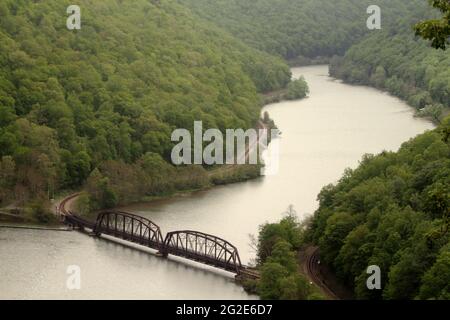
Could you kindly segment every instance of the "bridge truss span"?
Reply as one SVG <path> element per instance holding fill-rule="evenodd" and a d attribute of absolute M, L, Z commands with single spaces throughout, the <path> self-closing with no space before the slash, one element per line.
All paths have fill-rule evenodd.
<path fill-rule="evenodd" d="M 164 239 L 159 226 L 148 219 L 131 213 L 112 210 L 99 213 L 95 222 L 78 215 L 65 207 L 67 202 L 78 196 L 78 193 L 63 200 L 57 210 L 64 222 L 74 228 L 84 231 L 86 229 L 92 230 L 92 234 L 97 236 L 106 235 L 157 250 L 160 256 L 174 255 L 228 271 L 236 274 L 240 277 L 255 278 L 254 272 L 242 264 L 237 248 L 229 242 L 216 236 L 196 231 L 188 230 L 169 232 Z"/>
<path fill-rule="evenodd" d="M 171 254 L 182 257 L 229 271 L 235 273 L 239 274 L 242 266 L 237 248 L 227 241 L 218 237 L 200 232 L 188 230 L 176 231 L 168 233 L 165 239 L 162 253 L 165 255 Z"/>
<path fill-rule="evenodd" d="M 105 234 L 111 236 L 149 247 L 160 251 L 164 243 L 164 239 L 161 232 L 160 227 L 148 219 L 140 216 L 129 213 L 117 211 L 106 211 L 100 213 L 97 218 L 93 232 L 97 235 Z"/>

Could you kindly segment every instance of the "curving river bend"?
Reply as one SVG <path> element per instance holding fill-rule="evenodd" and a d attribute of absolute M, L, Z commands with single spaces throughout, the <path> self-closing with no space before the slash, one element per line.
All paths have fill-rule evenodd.
<path fill-rule="evenodd" d="M 125 209 L 148 217 L 162 228 L 162 232 L 183 229 L 197 230 L 223 237 L 238 247 L 243 263 L 247 263 L 254 255 L 249 246 L 249 234 L 256 234 L 258 226 L 266 221 L 275 222 L 291 203 L 301 217 L 311 214 L 317 208 L 316 197 L 323 186 L 338 180 L 346 167 L 356 167 L 363 153 L 377 153 L 383 150 L 396 150 L 405 140 L 434 127 L 429 121 L 413 118 L 413 110 L 400 100 L 380 91 L 366 87 L 346 85 L 327 76 L 328 72 L 327 65 L 291 69 L 295 78 L 303 74 L 310 85 L 310 98 L 300 101 L 276 103 L 265 107 L 283 133 L 280 144 L 279 174 L 243 183 L 218 187 L 209 190 L 147 204 L 134 205 Z M 7 229 L 0 228 L 0 299 L 225 299 L 251 299 L 256 297 L 247 295 L 233 280 L 229 274 L 174 258 L 167 260 L 115 243 L 73 232 L 65 232 Z M 81 289 L 71 291 L 66 288 L 66 270 L 68 265 L 78 265 L 81 269 Z"/>

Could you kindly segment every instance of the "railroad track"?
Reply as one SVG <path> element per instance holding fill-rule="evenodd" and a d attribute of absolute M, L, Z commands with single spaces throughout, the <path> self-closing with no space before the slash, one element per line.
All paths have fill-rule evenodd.
<path fill-rule="evenodd" d="M 87 228 L 93 230 L 95 226 L 95 222 L 88 220 L 74 214 L 69 210 L 65 207 L 69 201 L 71 201 L 80 195 L 80 193 L 75 193 L 66 198 L 61 201 L 58 207 L 58 212 L 62 221 L 65 223 L 72 225 L 73 227 L 77 227 L 81 229 Z"/>
<path fill-rule="evenodd" d="M 328 296 L 334 300 L 339 300 L 339 298 L 334 292 L 327 284 L 322 278 L 319 268 L 320 264 L 319 248 L 317 246 L 308 257 L 307 263 L 306 263 L 308 275 L 312 281 L 324 291 Z"/>
<path fill-rule="evenodd" d="M 66 215 L 72 215 L 72 213 L 66 209 L 66 205 L 67 203 L 80 195 L 80 193 L 77 193 L 73 194 L 68 197 L 67 197 L 61 201 L 58 207 L 58 213 L 63 216 Z"/>

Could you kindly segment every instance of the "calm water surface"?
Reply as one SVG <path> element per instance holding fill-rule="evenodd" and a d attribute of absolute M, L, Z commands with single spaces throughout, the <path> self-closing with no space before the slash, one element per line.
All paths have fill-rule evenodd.
<path fill-rule="evenodd" d="M 243 262 L 248 263 L 254 254 L 249 245 L 249 234 L 256 234 L 258 226 L 263 223 L 276 221 L 291 203 L 301 218 L 312 214 L 317 207 L 316 196 L 324 185 L 335 182 L 347 167 L 355 168 L 364 153 L 376 153 L 386 150 L 397 150 L 403 141 L 434 127 L 429 121 L 413 118 L 413 110 L 397 98 L 371 88 L 346 85 L 327 76 L 328 72 L 327 65 L 292 69 L 295 78 L 302 74 L 306 77 L 311 91 L 310 98 L 300 101 L 276 103 L 265 107 L 283 133 L 280 142 L 279 174 L 239 184 L 218 187 L 205 191 L 147 204 L 134 205 L 125 209 L 145 216 L 160 225 L 164 234 L 170 230 L 191 229 L 213 234 L 228 240 L 238 247 Z M 74 232 L 62 232 L 4 229 L 0 229 L 0 298 L 50 298 L 73 299 L 109 298 L 136 299 L 251 299 L 256 297 L 247 295 L 239 286 L 235 285 L 230 274 L 177 259 L 164 260 L 146 252 Z M 66 287 L 66 269 L 68 265 L 79 265 L 81 269 L 81 290 L 69 291 Z"/>

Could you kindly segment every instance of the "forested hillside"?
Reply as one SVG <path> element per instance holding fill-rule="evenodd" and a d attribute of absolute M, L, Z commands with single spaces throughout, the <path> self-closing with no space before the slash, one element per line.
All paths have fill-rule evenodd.
<path fill-rule="evenodd" d="M 370 34 L 359 43 L 355 45 L 346 53 L 344 58 L 334 57 L 331 61 L 330 74 L 347 82 L 352 83 L 370 85 L 389 92 L 401 98 L 416 108 L 421 110 L 421 114 L 432 117 L 437 123 L 448 113 L 450 106 L 450 51 L 436 50 L 430 47 L 428 42 L 415 38 L 410 27 L 417 21 L 417 17 L 403 16 L 401 22 L 395 26 L 389 26 L 378 32 Z"/>
<path fill-rule="evenodd" d="M 443 124 L 439 128 L 421 135 L 405 143 L 398 152 L 384 152 L 378 155 L 366 155 L 357 169 L 347 171 L 337 184 L 325 187 L 318 197 L 320 204 L 306 237 L 320 246 L 322 259 L 332 266 L 339 278 L 350 287 L 354 288 L 357 298 L 412 299 L 450 299 L 450 145 L 450 117 Z M 382 290 L 369 291 L 366 286 L 367 275 L 366 271 L 369 265 L 376 265 L 381 268 Z"/>
<path fill-rule="evenodd" d="M 250 1 L 230 0 L 177 0 L 186 5 L 199 15 L 208 19 L 227 30 L 248 44 L 256 48 L 291 59 L 296 58 L 300 55 L 310 58 L 321 56 L 343 55 L 349 47 L 356 43 L 366 34 L 370 32 L 365 24 L 369 15 L 365 13 L 369 5 L 379 5 L 382 10 L 382 26 L 393 25 L 408 12 L 417 12 L 419 18 L 423 18 L 431 13 L 431 9 L 427 5 L 426 1 L 420 0 L 296 0 L 254 0 Z"/>
<path fill-rule="evenodd" d="M 95 168 L 107 166 L 119 178 L 129 174 L 129 184 L 133 183 L 131 173 L 138 176 L 147 170 L 149 178 L 153 172 L 178 175 L 166 162 L 171 151 L 170 134 L 175 127 L 191 129 L 194 120 L 203 120 L 204 127 L 229 128 L 245 128 L 253 126 L 259 115 L 260 107 L 257 91 L 275 90 L 285 86 L 290 80 L 290 71 L 283 61 L 251 48 L 210 24 L 192 16 L 189 11 L 171 0 L 157 1 L 138 0 L 132 1 L 107 0 L 97 1 L 80 0 L 76 3 L 82 8 L 82 30 L 67 30 L 66 25 L 68 1 L 1 0 L 0 8 L 0 203 L 6 204 L 15 200 L 23 203 L 31 198 L 52 196 L 59 189 L 80 187 L 89 176 L 117 203 L 117 198 L 108 187 L 111 181 Z M 155 176 L 147 186 L 138 185 L 132 186 L 151 193 L 166 189 Z M 189 175 L 184 181 L 195 184 Z M 194 176 L 200 176 L 197 171 L 193 168 Z"/>
<path fill-rule="evenodd" d="M 380 0 L 376 1 L 368 0 L 295 0 L 257 0 L 249 2 L 236 0 L 179 0 L 192 8 L 196 13 L 213 21 L 254 47 L 302 63 L 318 56 L 338 56 L 331 60 L 330 74 L 351 83 L 371 85 L 388 91 L 405 100 L 411 105 L 421 110 L 420 114 L 432 117 L 437 123 L 447 114 L 450 106 L 450 52 L 437 51 L 431 48 L 429 43 L 414 37 L 413 26 L 418 22 L 438 14 L 424 0 Z M 366 10 L 369 5 L 379 5 L 381 9 L 381 30 L 369 30 L 366 26 Z M 338 58 L 345 55 L 344 59 Z"/>

